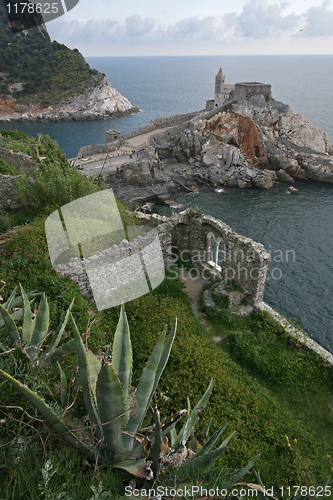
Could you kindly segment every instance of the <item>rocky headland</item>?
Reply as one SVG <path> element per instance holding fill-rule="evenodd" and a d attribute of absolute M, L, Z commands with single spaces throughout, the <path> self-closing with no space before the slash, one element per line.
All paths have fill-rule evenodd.
<path fill-rule="evenodd" d="M 156 130 L 146 141 L 143 154 L 135 165 L 126 162 L 115 171 L 108 174 L 107 182 L 124 201 L 134 208 L 144 202 L 150 201 L 166 203 L 171 199 L 173 190 L 180 186 L 185 190 L 195 192 L 201 184 L 212 184 L 218 189 L 227 186 L 231 187 L 268 189 L 278 182 L 293 183 L 294 179 L 310 179 L 326 182 L 333 182 L 333 145 L 326 133 L 292 110 L 288 105 L 260 95 L 251 97 L 240 102 L 231 102 L 212 112 L 200 112 L 193 119 L 160 132 Z M 131 138 L 126 144 L 131 146 Z"/>
<path fill-rule="evenodd" d="M 16 103 L 14 99 L 0 100 L 0 122 L 21 121 L 65 121 L 101 119 L 113 117 L 125 114 L 132 114 L 140 110 L 108 83 L 104 76 L 97 86 L 91 87 L 85 90 L 82 94 L 69 98 L 63 100 L 58 104 L 44 108 L 37 104 L 23 105 Z"/>
<path fill-rule="evenodd" d="M 0 122 L 23 121 L 56 121 L 87 120 L 107 118 L 139 111 L 134 105 L 107 82 L 105 75 L 90 67 L 76 48 L 72 50 L 54 40 L 52 42 L 40 14 L 18 15 L 17 19 L 9 21 L 4 3 L 0 2 Z M 27 23 L 34 27 L 27 29 Z"/>

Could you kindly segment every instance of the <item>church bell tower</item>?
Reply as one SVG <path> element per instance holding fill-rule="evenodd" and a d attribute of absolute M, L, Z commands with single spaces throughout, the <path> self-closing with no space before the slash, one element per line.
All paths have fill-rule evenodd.
<path fill-rule="evenodd" d="M 223 92 L 224 87 L 225 83 L 225 76 L 223 72 L 222 67 L 220 67 L 220 69 L 218 73 L 215 78 L 215 99 L 218 99 L 218 95 Z"/>

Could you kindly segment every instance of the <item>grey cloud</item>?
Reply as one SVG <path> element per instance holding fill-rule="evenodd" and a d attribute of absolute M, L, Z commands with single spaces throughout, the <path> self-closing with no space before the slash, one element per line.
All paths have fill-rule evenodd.
<path fill-rule="evenodd" d="M 143 19 L 138 15 L 133 15 L 125 19 L 125 24 L 127 33 L 131 36 L 142 36 L 146 34 L 151 32 L 155 26 L 155 20 L 152 18 L 147 18 Z"/>
<path fill-rule="evenodd" d="M 322 5 L 317 7 L 312 7 L 306 12 L 304 17 L 305 23 L 302 30 L 302 35 L 307 36 L 333 36 L 333 11 L 329 10 L 328 7 L 331 3 L 328 1 L 324 1 Z"/>
<path fill-rule="evenodd" d="M 58 40 L 60 31 L 62 41 L 72 46 L 84 42 L 91 44 L 104 45 L 112 43 L 146 43 L 159 45 L 186 42 L 191 43 L 220 42 L 242 37 L 256 39 L 279 38 L 283 36 L 328 36 L 333 35 L 333 12 L 328 9 L 330 2 L 326 0 L 318 7 L 312 7 L 301 15 L 291 14 L 285 15 L 284 11 L 289 4 L 283 3 L 268 4 L 267 0 L 249 0 L 243 7 L 240 13 L 230 12 L 221 17 L 208 16 L 202 19 L 196 16 L 185 18 L 162 29 L 153 18 L 143 18 L 138 15 L 133 15 L 126 18 L 124 23 L 109 19 L 98 21 L 73 21 L 68 23 L 62 20 L 53 21 L 58 29 Z"/>
<path fill-rule="evenodd" d="M 97 21 L 90 21 L 80 20 L 69 22 L 59 22 L 53 25 L 57 28 L 57 33 L 61 32 L 61 39 L 68 44 L 73 44 L 84 41 L 94 43 L 126 42 L 133 38 L 139 39 L 145 35 L 152 36 L 155 26 L 155 20 L 151 18 L 142 18 L 137 15 L 127 17 L 124 24 L 112 19 L 108 19 Z"/>
<path fill-rule="evenodd" d="M 219 30 L 216 25 L 216 18 L 209 16 L 201 19 L 196 16 L 194 16 L 186 19 L 183 19 L 172 26 L 169 26 L 166 33 L 169 38 L 174 39 L 193 39 L 208 40 L 215 39 L 219 34 Z"/>
<path fill-rule="evenodd" d="M 267 4 L 267 0 L 251 0 L 243 6 L 242 12 L 238 15 L 234 12 L 228 13 L 224 15 L 223 19 L 226 25 L 234 28 L 236 34 L 241 36 L 255 38 L 257 39 L 271 37 L 280 37 L 293 31 L 297 28 L 301 17 L 294 14 L 282 15 L 288 3 L 281 3 Z"/>

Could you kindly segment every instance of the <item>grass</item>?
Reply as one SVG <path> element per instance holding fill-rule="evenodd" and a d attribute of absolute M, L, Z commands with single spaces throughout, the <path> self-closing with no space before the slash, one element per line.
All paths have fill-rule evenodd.
<path fill-rule="evenodd" d="M 193 406 L 206 388 L 210 379 L 214 375 L 213 395 L 201 419 L 202 427 L 212 417 L 211 433 L 228 420 L 228 432 L 237 431 L 217 468 L 242 466 L 261 450 L 262 454 L 256 465 L 264 484 L 275 489 L 278 495 L 280 486 L 323 484 L 332 471 L 332 465 L 326 456 L 333 454 L 332 402 L 333 374 L 321 359 L 289 339 L 267 314 L 253 314 L 246 318 L 235 318 L 221 301 L 224 311 L 205 309 L 209 331 L 192 315 L 189 298 L 174 273 L 169 273 L 161 285 L 149 294 L 126 304 L 131 332 L 134 360 L 133 382 L 137 379 L 165 323 L 172 325 L 176 315 L 178 319 L 177 336 L 165 371 L 160 383 L 157 396 L 162 417 L 187 407 L 187 394 Z M 50 490 L 55 495 L 65 491 L 75 499 L 91 499 L 93 484 L 97 489 L 101 480 L 103 487 L 115 499 L 130 478 L 122 472 L 89 466 L 54 434 L 48 430 L 34 409 L 15 393 L 7 383 L 0 379 L 1 406 L 0 441 L 0 499 L 36 499 L 41 497 L 41 489 Z M 0 244 L 0 278 L 8 283 L 1 293 L 5 300 L 20 280 L 26 291 L 34 289 L 46 292 L 50 304 L 51 330 L 56 328 L 64 311 L 75 295 L 73 311 L 79 330 L 87 333 L 87 344 L 94 352 L 103 351 L 104 346 L 112 341 L 119 314 L 119 307 L 98 312 L 93 304 L 83 299 L 77 285 L 69 278 L 58 275 L 51 267 L 45 237 L 45 213 L 34 216 L 32 210 L 0 214 L 0 219 L 24 224 Z M 59 398 L 59 375 L 56 368 L 47 371 L 42 367 L 32 373 L 15 354 L 0 357 L 0 366 L 27 383 L 51 404 L 57 405 Z M 23 439 L 25 450 L 14 464 L 10 459 L 8 444 L 17 438 Z M 118 203 L 123 223 L 128 226 L 137 224 L 135 216 L 123 205 Z M 47 485 L 43 482 L 42 469 L 49 458 L 52 462 L 54 474 Z M 80 395 L 73 410 L 78 417 L 84 417 L 82 400 Z M 63 362 L 63 370 L 70 375 L 74 360 L 73 356 Z M 214 335 L 227 338 L 217 345 L 210 338 Z M 0 343 L 7 344 L 6 332 L 0 332 Z M 192 263 L 179 260 L 177 264 L 191 268 Z M 252 472 L 247 480 L 256 481 Z M 168 396 L 168 401 L 161 397 L 161 392 Z"/>
<path fill-rule="evenodd" d="M 313 469 L 318 471 L 320 467 L 319 462 L 324 463 L 333 448 L 332 424 L 333 420 L 333 376 L 332 369 L 325 361 L 312 351 L 306 349 L 302 344 L 286 335 L 283 331 L 270 317 L 267 313 L 254 313 L 246 318 L 233 318 L 229 323 L 224 321 L 224 316 L 213 310 L 209 311 L 206 307 L 207 322 L 211 327 L 211 334 L 223 337 L 223 341 L 219 343 L 220 350 L 225 353 L 241 368 L 243 373 L 250 378 L 255 387 L 259 388 L 267 398 L 273 398 L 280 409 L 288 413 L 294 424 L 296 433 L 293 437 L 300 441 L 302 434 L 315 437 L 314 442 L 321 453 L 312 450 Z M 290 447 L 296 450 L 296 443 Z"/>
<path fill-rule="evenodd" d="M 213 373 L 215 377 L 213 395 L 202 419 L 203 426 L 209 417 L 213 418 L 212 431 L 229 420 L 228 432 L 238 430 L 229 447 L 229 452 L 221 462 L 221 466 L 239 467 L 263 450 L 258 466 L 265 486 L 285 487 L 291 484 L 308 484 L 324 482 L 331 468 L 325 456 L 332 451 L 331 423 L 325 408 L 332 395 L 332 376 L 330 371 L 307 353 L 290 344 L 276 330 L 276 326 L 264 315 L 254 315 L 250 318 L 227 321 L 207 317 L 215 333 L 228 332 L 228 342 L 222 349 L 211 341 L 207 332 L 191 313 L 188 298 L 179 281 L 166 278 L 162 285 L 148 295 L 126 304 L 131 330 L 135 367 L 134 380 L 140 372 L 165 322 L 171 325 L 176 314 L 179 324 L 175 344 L 158 390 L 169 395 L 169 402 L 159 399 L 162 416 L 187 406 L 186 395 L 195 403 Z M 118 485 L 127 479 L 121 479 L 110 470 L 91 470 L 83 466 L 80 459 L 55 436 L 48 434 L 43 426 L 35 423 L 36 431 L 28 427 L 29 419 L 25 416 L 23 420 L 24 428 L 19 435 L 24 437 L 30 445 L 20 459 L 18 468 L 9 464 L 3 446 L 18 435 L 18 423 L 23 415 L 21 410 L 10 409 L 5 427 L 0 426 L 0 448 L 2 455 L 0 470 L 7 490 L 12 492 L 15 485 L 16 498 L 38 498 L 38 485 L 42 480 L 41 470 L 47 458 L 64 457 L 57 464 L 58 472 L 50 481 L 55 491 L 69 491 L 74 498 L 86 499 L 91 497 L 90 483 L 97 478 L 111 491 L 114 499 L 118 493 Z M 118 318 L 118 307 L 98 313 L 92 305 L 81 299 L 75 283 L 52 273 L 51 268 L 46 268 L 47 255 L 34 261 L 33 274 L 27 264 L 21 271 L 20 277 L 26 289 L 35 276 L 32 288 L 38 283 L 49 295 L 54 328 L 63 310 L 74 293 L 76 297 L 74 314 L 81 331 L 85 331 L 91 312 L 96 322 L 91 329 L 88 343 L 95 352 L 101 350 L 103 344 L 111 342 Z M 56 373 L 40 371 L 37 379 L 27 374 L 29 385 L 42 392 L 46 398 L 57 398 Z M 37 240 L 43 250 L 41 218 L 17 234 L 11 244 L 27 244 Z M 0 390 L 7 405 L 24 408 L 24 401 L 0 380 Z M 23 496 L 23 485 L 28 473 L 31 490 L 28 497 Z M 12 358 L 11 370 L 22 376 L 22 366 Z M 18 278 L 13 269 L 8 272 L 13 282 Z M 34 415 L 34 409 L 27 407 L 29 415 Z M 301 404 L 310 388 L 310 397 Z M 280 359 L 286 359 L 279 372 Z M 6 288 L 5 300 L 12 288 Z M 9 361 L 0 358 L 1 366 Z M 76 476 L 76 489 L 71 488 Z M 257 343 L 259 355 L 254 357 Z M 251 356 L 256 360 L 252 368 Z M 297 397 L 292 396 L 296 386 Z M 255 336 L 263 340 L 258 344 Z M 315 409 L 311 408 L 311 401 L 315 403 Z M 286 439 L 286 434 L 290 440 L 290 448 Z M 252 331 L 251 339 L 246 333 Z M 284 373 L 288 364 L 290 369 Z M 265 350 L 267 341 L 269 349 Z"/>

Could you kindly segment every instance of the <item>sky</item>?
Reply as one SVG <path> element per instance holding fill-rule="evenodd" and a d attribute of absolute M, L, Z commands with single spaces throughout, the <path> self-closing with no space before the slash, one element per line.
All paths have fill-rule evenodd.
<path fill-rule="evenodd" d="M 165 55 L 231 55 L 296 54 L 333 54 L 333 6 L 331 0 L 292 0 L 288 2 L 275 0 L 92 0 L 82 0 L 67 14 L 46 24 L 51 38 L 72 48 L 77 48 L 85 56 L 142 56 Z"/>

